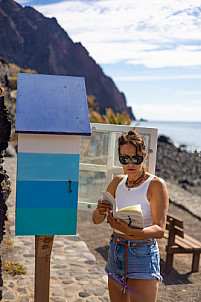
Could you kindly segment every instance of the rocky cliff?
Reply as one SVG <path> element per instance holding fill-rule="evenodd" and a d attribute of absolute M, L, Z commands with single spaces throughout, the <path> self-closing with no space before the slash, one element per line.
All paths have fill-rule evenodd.
<path fill-rule="evenodd" d="M 126 100 L 124 94 L 119 92 L 112 79 L 106 76 L 100 67 L 89 54 L 85 48 L 79 43 L 74 43 L 65 31 L 60 27 L 55 18 L 47 18 L 31 7 L 23 7 L 12 0 L 0 0 L 0 56 L 5 58 L 9 61 L 21 66 L 25 66 L 29 68 L 34 69 L 39 73 L 61 75 L 84 76 L 86 81 L 87 94 L 96 96 L 99 107 L 100 113 L 105 113 L 105 108 L 111 107 L 116 112 L 120 112 L 127 111 L 133 118 L 131 108 L 126 106 Z"/>
<path fill-rule="evenodd" d="M 4 104 L 3 88 L 0 85 L 0 243 L 1 243 L 5 234 L 5 223 L 7 219 L 6 213 L 7 209 L 6 201 L 10 193 L 10 183 L 8 178 L 9 178 L 6 172 L 3 168 L 3 158 L 6 148 L 7 148 L 10 137 L 11 124 L 7 117 L 8 113 L 6 108 Z M 2 274 L 1 275 L 2 269 L 2 263 L 1 254 L 0 257 L 0 286 L 2 287 L 3 285 Z M 2 293 L 0 290 L 0 301 L 2 298 Z"/>

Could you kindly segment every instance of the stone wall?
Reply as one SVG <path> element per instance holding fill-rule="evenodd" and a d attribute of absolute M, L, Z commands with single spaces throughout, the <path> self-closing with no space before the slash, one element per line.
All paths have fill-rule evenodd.
<path fill-rule="evenodd" d="M 7 219 L 6 212 L 7 210 L 6 201 L 10 193 L 10 185 L 9 178 L 6 172 L 3 168 L 3 159 L 10 137 L 11 127 L 11 123 L 8 119 L 8 113 L 6 108 L 4 104 L 3 88 L 0 87 L 0 244 L 3 239 L 3 235 L 5 234 L 5 222 Z M 1 275 L 2 269 L 1 270 L 2 266 L 1 256 L 0 259 L 0 286 L 2 286 L 3 285 L 2 274 Z M 2 299 L 1 295 L 1 291 L 0 294 L 0 300 Z"/>

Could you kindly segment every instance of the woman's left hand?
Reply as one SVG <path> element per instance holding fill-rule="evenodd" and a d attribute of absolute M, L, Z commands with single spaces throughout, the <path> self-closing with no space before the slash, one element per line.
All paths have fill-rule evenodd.
<path fill-rule="evenodd" d="M 111 227 L 122 232 L 126 234 L 128 234 L 129 230 L 129 227 L 126 222 L 118 218 L 116 219 L 114 218 L 112 213 L 110 212 L 112 211 L 108 211 L 108 217 L 107 215 L 108 223 L 109 221 Z"/>

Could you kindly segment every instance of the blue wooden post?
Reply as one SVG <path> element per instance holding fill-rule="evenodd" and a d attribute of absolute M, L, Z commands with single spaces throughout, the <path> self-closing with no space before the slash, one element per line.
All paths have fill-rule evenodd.
<path fill-rule="evenodd" d="M 40 235 L 76 235 L 78 192 L 79 170 L 80 140 L 81 135 L 91 135 L 84 78 L 78 77 L 45 75 L 33 74 L 18 74 L 16 118 L 16 133 L 18 133 L 18 153 L 17 176 L 16 217 L 16 235 L 39 235 L 37 246 L 41 248 L 40 239 Z M 45 254 L 36 251 L 39 257 L 47 257 L 47 254 Z M 36 300 L 45 302 L 48 298 L 41 297 L 41 299 Z M 52 242 L 49 236 L 46 241 Z"/>

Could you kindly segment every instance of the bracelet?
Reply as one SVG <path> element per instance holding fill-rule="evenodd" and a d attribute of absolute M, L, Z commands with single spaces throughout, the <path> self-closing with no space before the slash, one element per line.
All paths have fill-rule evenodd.
<path fill-rule="evenodd" d="M 100 215 L 105 215 L 107 213 L 101 213 L 99 212 Z"/>

